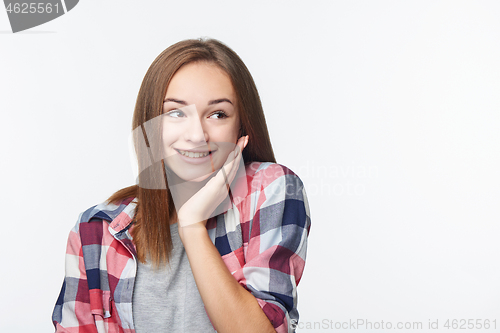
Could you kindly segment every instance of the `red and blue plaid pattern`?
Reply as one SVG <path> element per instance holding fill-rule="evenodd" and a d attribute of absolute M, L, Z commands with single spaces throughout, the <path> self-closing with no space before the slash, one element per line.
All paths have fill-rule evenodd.
<path fill-rule="evenodd" d="M 246 197 L 224 213 L 208 220 L 206 229 L 227 267 L 237 281 L 255 297 L 277 332 L 294 332 L 298 317 L 296 288 L 301 278 L 305 263 L 308 236 L 310 228 L 310 215 L 305 191 L 301 181 L 292 171 L 278 164 L 253 162 L 246 167 L 246 174 L 248 190 Z M 101 204 L 90 208 L 81 214 L 69 236 L 66 255 L 66 275 L 52 317 L 57 332 L 79 333 L 96 332 L 116 332 L 135 333 L 132 314 L 132 298 L 136 269 L 136 253 L 130 232 L 136 204 L 131 197 L 119 205 Z"/>

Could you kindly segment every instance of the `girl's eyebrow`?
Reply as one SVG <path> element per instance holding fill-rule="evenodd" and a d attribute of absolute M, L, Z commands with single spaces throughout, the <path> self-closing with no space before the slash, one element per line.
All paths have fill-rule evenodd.
<path fill-rule="evenodd" d="M 212 100 L 208 102 L 208 105 L 212 105 L 221 103 L 226 102 L 230 103 L 232 106 L 233 104 L 229 99 L 225 98 L 219 98 L 221 99 Z M 164 104 L 166 102 L 174 102 L 183 105 L 187 105 L 189 104 L 185 101 L 172 98 L 167 98 L 164 100 Z"/>
<path fill-rule="evenodd" d="M 182 100 L 178 100 L 173 98 L 167 98 L 164 100 L 164 104 L 166 102 L 173 102 L 184 105 L 187 105 L 187 102 Z"/>
<path fill-rule="evenodd" d="M 225 98 L 220 98 L 222 99 L 218 99 L 209 101 L 208 105 L 212 105 L 224 102 L 227 102 L 231 104 L 232 106 L 233 104 L 229 99 Z"/>

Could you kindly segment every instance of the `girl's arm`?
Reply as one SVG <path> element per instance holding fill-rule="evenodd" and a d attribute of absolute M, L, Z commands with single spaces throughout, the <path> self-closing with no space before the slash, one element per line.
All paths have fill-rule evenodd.
<path fill-rule="evenodd" d="M 196 223 L 183 228 L 182 240 L 188 256 L 193 274 L 199 291 L 210 319 L 214 327 L 219 333 L 230 332 L 275 332 L 271 323 L 259 305 L 255 297 L 239 284 L 228 270 L 219 253 L 209 237 L 204 223 Z"/>
<path fill-rule="evenodd" d="M 233 208 L 242 223 L 236 232 L 242 232 L 244 248 L 233 248 L 240 245 L 238 241 L 233 244 L 229 234 L 221 234 L 212 240 L 205 226 L 205 222 L 190 224 L 179 228 L 197 285 L 213 325 L 220 332 L 293 332 L 298 322 L 297 299 L 296 288 L 301 278 L 305 262 L 310 224 L 309 212 L 306 195 L 300 179 L 285 167 L 275 164 L 270 164 L 260 169 L 253 175 L 247 174 L 252 179 L 248 186 L 255 191 L 247 198 L 248 202 Z M 226 244 L 215 247 L 214 243 Z"/>
<path fill-rule="evenodd" d="M 300 280 L 304 268 L 310 222 L 306 196 L 301 180 L 288 169 L 277 164 L 266 164 L 253 175 L 248 175 L 251 179 L 249 186 L 254 192 L 247 199 L 251 201 L 241 213 L 243 221 L 247 221 L 244 228 L 245 258 L 236 259 L 242 266 L 229 270 L 221 256 L 226 254 L 219 251 L 210 238 L 207 231 L 206 226 L 209 211 L 220 203 L 227 192 L 224 177 L 221 172 L 184 204 L 178 212 L 179 234 L 184 245 L 198 289 L 212 323 L 218 332 L 275 332 L 293 332 L 298 319 L 296 287 Z M 224 168 L 230 182 L 233 178 L 241 153 L 236 155 L 236 163 L 228 163 Z M 240 139 L 238 143 L 241 152 L 248 141 Z M 230 251 L 239 250 L 232 247 Z"/>

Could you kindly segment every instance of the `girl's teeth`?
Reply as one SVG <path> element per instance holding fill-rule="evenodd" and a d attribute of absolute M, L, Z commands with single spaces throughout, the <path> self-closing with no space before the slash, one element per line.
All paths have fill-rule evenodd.
<path fill-rule="evenodd" d="M 181 154 L 188 157 L 195 158 L 203 157 L 208 156 L 209 152 L 202 153 L 194 152 L 180 151 Z"/>

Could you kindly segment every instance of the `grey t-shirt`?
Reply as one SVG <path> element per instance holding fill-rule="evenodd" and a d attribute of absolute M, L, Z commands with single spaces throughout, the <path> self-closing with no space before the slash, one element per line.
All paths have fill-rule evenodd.
<path fill-rule="evenodd" d="M 169 263 L 159 269 L 154 269 L 150 263 L 143 264 L 138 261 L 137 273 L 134 287 L 132 303 L 133 317 L 136 333 L 185 332 L 215 332 L 206 312 L 192 273 L 188 258 L 178 233 L 177 223 L 170 226 L 173 249 Z"/>

